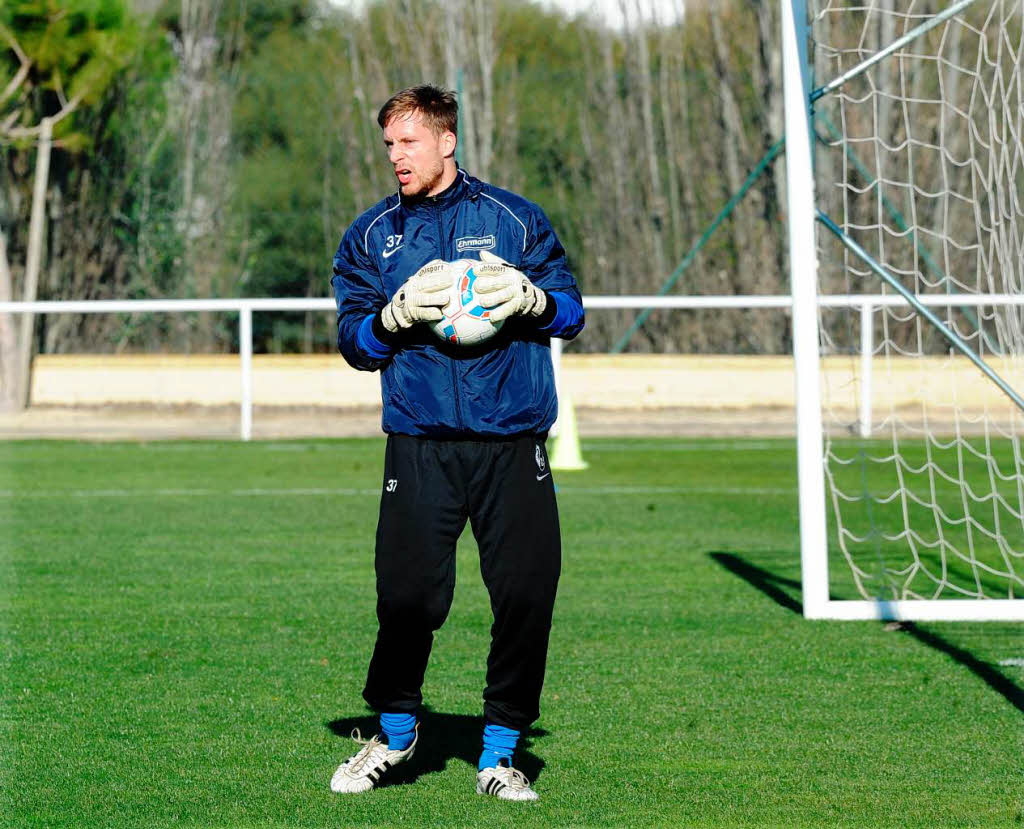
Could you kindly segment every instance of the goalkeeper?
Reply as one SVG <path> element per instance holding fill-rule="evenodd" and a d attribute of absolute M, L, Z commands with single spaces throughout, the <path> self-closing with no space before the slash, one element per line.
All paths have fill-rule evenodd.
<path fill-rule="evenodd" d="M 392 768 L 412 756 L 419 735 L 417 719 L 424 676 L 435 631 L 444 623 L 454 595 L 456 543 L 468 519 L 479 547 L 481 568 L 494 616 L 484 693 L 482 750 L 476 780 L 476 792 L 508 800 L 536 800 L 537 794 L 513 764 L 516 742 L 537 717 L 561 555 L 557 507 L 544 441 L 557 413 L 549 338 L 573 338 L 584 328 L 581 296 L 565 262 L 565 253 L 544 213 L 528 200 L 471 177 L 455 163 L 457 104 L 453 94 L 428 85 L 400 91 L 384 104 L 377 118 L 399 190 L 361 215 L 346 232 L 334 257 L 332 283 L 337 303 L 339 350 L 354 368 L 381 372 L 383 427 L 387 437 L 375 556 L 378 632 L 362 696 L 380 715 L 380 731 L 335 771 L 330 788 L 343 793 L 365 792 L 380 783 Z M 487 264 L 474 285 L 479 304 L 491 309 L 491 320 L 506 321 L 495 337 L 477 346 L 461 348 L 441 341 L 423 323 L 438 320 L 449 298 L 448 262 L 478 256 Z"/>

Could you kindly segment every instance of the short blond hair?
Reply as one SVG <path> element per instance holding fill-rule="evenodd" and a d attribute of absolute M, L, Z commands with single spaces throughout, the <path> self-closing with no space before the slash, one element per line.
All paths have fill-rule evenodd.
<path fill-rule="evenodd" d="M 393 118 L 410 116 L 418 113 L 422 115 L 427 126 L 435 136 L 439 136 L 445 132 L 450 132 L 457 136 L 458 112 L 458 105 L 454 92 L 430 85 L 421 85 L 405 89 L 393 95 L 381 108 L 377 120 L 382 130 Z"/>

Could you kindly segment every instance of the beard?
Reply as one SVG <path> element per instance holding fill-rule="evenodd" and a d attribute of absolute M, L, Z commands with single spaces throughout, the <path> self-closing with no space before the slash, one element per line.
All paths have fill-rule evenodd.
<path fill-rule="evenodd" d="M 402 195 L 409 198 L 422 198 L 428 195 L 442 180 L 444 169 L 443 159 L 439 159 L 432 165 L 422 171 L 413 171 L 413 177 L 407 185 L 400 185 L 400 190 Z"/>

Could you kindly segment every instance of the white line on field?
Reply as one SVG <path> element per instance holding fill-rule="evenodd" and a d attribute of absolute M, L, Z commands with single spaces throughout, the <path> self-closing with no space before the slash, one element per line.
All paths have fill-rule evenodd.
<path fill-rule="evenodd" d="M 310 496 L 327 495 L 350 496 L 378 495 L 379 489 L 327 488 L 259 488 L 237 489 L 187 488 L 167 489 L 118 489 L 21 492 L 10 490 L 0 490 L 0 498 L 48 498 L 163 497 L 197 497 L 222 496 L 245 497 L 272 496 Z"/>
<path fill-rule="evenodd" d="M 134 497 L 205 497 L 222 496 L 237 497 L 338 496 L 345 497 L 379 495 L 380 489 L 330 488 L 256 488 L 234 489 L 194 488 L 164 488 L 160 489 L 108 489 L 52 491 L 30 491 L 0 490 L 0 498 L 111 498 Z M 763 495 L 796 496 L 796 488 L 634 486 L 602 486 L 592 487 L 558 486 L 558 494 L 575 495 L 715 495 L 740 496 Z"/>
<path fill-rule="evenodd" d="M 645 441 L 641 440 L 629 442 L 603 442 L 584 440 L 581 447 L 588 452 L 651 451 L 667 451 L 682 452 L 746 450 L 786 450 L 791 448 L 792 440 L 788 445 L 784 439 L 776 442 L 738 441 L 710 441 L 678 442 Z"/>
<path fill-rule="evenodd" d="M 1006 659 L 1000 660 L 998 664 L 1005 667 L 1024 667 L 1024 658 L 1010 658 Z"/>
<path fill-rule="evenodd" d="M 796 495 L 796 488 L 717 487 L 623 486 L 584 487 L 564 486 L 559 485 L 557 489 L 558 493 L 593 495 L 629 494 L 646 495 L 652 494 L 713 495 Z"/>

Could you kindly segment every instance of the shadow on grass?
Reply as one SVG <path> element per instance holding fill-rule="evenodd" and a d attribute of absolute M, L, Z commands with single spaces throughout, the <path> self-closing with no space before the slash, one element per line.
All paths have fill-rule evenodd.
<path fill-rule="evenodd" d="M 1019 711 L 1024 712 L 1024 690 L 1009 678 L 991 665 L 979 659 L 969 652 L 930 631 L 923 629 L 913 622 L 901 622 L 898 629 L 922 643 L 949 656 L 955 661 L 967 668 L 1003 697 Z"/>
<path fill-rule="evenodd" d="M 802 603 L 788 594 L 783 588 L 793 589 L 799 592 L 802 586 L 798 581 L 776 575 L 743 559 L 735 554 L 726 552 L 712 552 L 708 555 L 722 567 L 743 579 L 781 606 L 798 614 L 802 614 Z"/>
<path fill-rule="evenodd" d="M 1024 690 L 1013 681 L 990 664 L 979 659 L 971 653 L 933 632 L 922 628 L 912 621 L 892 624 L 890 629 L 897 630 L 946 655 L 972 672 L 1018 710 L 1024 712 Z M 732 553 L 724 552 L 710 552 L 709 557 L 730 572 L 738 576 L 781 606 L 798 614 L 802 614 L 802 604 L 786 592 L 783 587 L 799 591 L 802 585 L 796 580 L 779 576 Z"/>
<path fill-rule="evenodd" d="M 443 771 L 450 759 L 463 760 L 475 770 L 482 746 L 483 717 L 479 716 L 439 713 L 425 707 L 420 710 L 419 739 L 414 756 L 409 762 L 396 767 L 381 786 L 404 785 L 414 782 L 422 775 Z M 529 750 L 534 738 L 546 736 L 548 731 L 532 727 L 520 741 L 515 753 L 515 765 L 532 781 L 536 781 L 546 764 Z M 349 738 L 353 729 L 359 729 L 364 739 L 379 732 L 378 716 L 373 712 L 362 716 L 335 720 L 327 723 L 326 727 L 337 736 Z M 339 763 L 359 748 L 353 743 L 346 743 L 339 756 Z"/>

